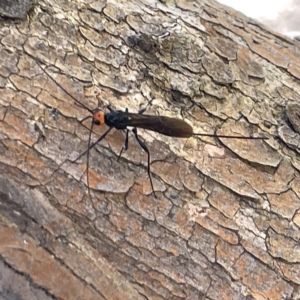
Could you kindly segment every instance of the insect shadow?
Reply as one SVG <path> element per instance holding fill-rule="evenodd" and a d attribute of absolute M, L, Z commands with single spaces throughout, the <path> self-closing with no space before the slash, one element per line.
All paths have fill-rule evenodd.
<path fill-rule="evenodd" d="M 92 118 L 88 141 L 88 148 L 83 152 L 74 160 L 71 162 L 75 162 L 87 153 L 87 178 L 88 192 L 91 199 L 89 183 L 89 156 L 90 150 L 105 138 L 110 131 L 114 128 L 118 130 L 126 130 L 126 135 L 124 144 L 118 157 L 118 161 L 121 156 L 123 151 L 128 149 L 128 139 L 129 131 L 132 131 L 141 148 L 147 153 L 147 171 L 153 194 L 156 198 L 150 169 L 150 152 L 147 146 L 138 136 L 137 128 L 140 128 L 157 132 L 167 136 L 181 138 L 189 138 L 193 136 L 200 136 L 224 138 L 237 139 L 254 139 L 265 140 L 269 138 L 265 137 L 250 137 L 227 135 L 208 134 L 200 133 L 194 133 L 192 126 L 183 120 L 181 119 L 164 116 L 145 115 L 143 114 L 148 107 L 144 108 L 137 113 L 130 113 L 127 108 L 123 111 L 119 110 L 115 110 L 108 106 L 109 113 L 105 113 L 102 109 L 91 109 L 82 103 L 73 96 L 56 81 L 46 70 L 42 68 L 41 64 L 37 62 L 39 66 L 47 76 L 65 92 L 69 96 L 74 100 L 77 105 L 88 111 L 91 115 L 81 120 L 81 123 L 87 119 Z M 91 138 L 94 126 L 101 126 L 105 124 L 110 128 L 100 136 L 95 142 L 91 144 Z"/>

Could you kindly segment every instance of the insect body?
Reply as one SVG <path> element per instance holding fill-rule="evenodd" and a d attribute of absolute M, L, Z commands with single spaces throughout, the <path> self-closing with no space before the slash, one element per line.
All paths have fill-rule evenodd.
<path fill-rule="evenodd" d="M 102 136 L 100 136 L 96 142 L 89 146 L 87 150 L 80 155 L 76 160 L 86 153 L 103 139 L 110 131 L 113 127 L 119 130 L 126 130 L 126 136 L 124 145 L 119 155 L 119 159 L 123 150 L 128 150 L 128 134 L 131 127 L 137 141 L 147 154 L 148 160 L 147 170 L 151 185 L 152 190 L 155 195 L 150 169 L 150 153 L 147 147 L 140 139 L 137 133 L 137 128 L 140 128 L 157 132 L 164 135 L 173 137 L 184 138 L 188 138 L 195 135 L 204 136 L 224 138 L 247 139 L 268 139 L 264 137 L 254 137 L 234 136 L 210 134 L 194 133 L 191 125 L 181 119 L 164 116 L 143 115 L 144 110 L 140 111 L 140 113 L 128 113 L 127 108 L 125 112 L 118 110 L 112 110 L 110 107 L 110 112 L 105 114 L 102 110 L 98 110 L 93 113 L 92 120 L 92 125 L 96 125 L 100 126 L 105 124 L 110 127 Z"/>
<path fill-rule="evenodd" d="M 111 112 L 106 114 L 100 110 L 93 113 L 93 123 L 96 125 L 101 125 L 105 124 L 109 126 L 120 130 L 125 129 L 128 127 L 134 127 L 154 131 L 167 136 L 182 138 L 188 138 L 196 135 L 203 136 L 224 138 L 247 139 L 268 139 L 265 137 L 252 137 L 236 136 L 222 135 L 199 133 L 193 133 L 193 127 L 183 120 L 176 118 L 164 116 L 144 115 L 140 113 L 128 113 L 126 108 L 125 112 L 119 110 L 115 111 L 111 110 Z"/>
<path fill-rule="evenodd" d="M 76 102 L 76 104 L 90 112 L 92 116 L 83 119 L 92 118 L 92 123 L 89 138 L 89 145 L 86 151 L 80 154 L 78 158 L 74 162 L 76 161 L 85 154 L 87 154 L 87 179 L 88 189 L 90 197 L 89 178 L 89 150 L 91 149 L 101 141 L 114 128 L 118 130 L 126 130 L 126 134 L 125 141 L 118 158 L 119 159 L 123 151 L 128 149 L 128 138 L 129 130 L 132 130 L 136 139 L 141 147 L 147 154 L 148 159 L 147 170 L 152 190 L 155 195 L 150 169 L 150 153 L 144 142 L 140 140 L 137 131 L 138 128 L 154 131 L 167 136 L 182 138 L 188 138 L 194 136 L 204 136 L 224 138 L 247 139 L 268 139 L 264 137 L 254 137 L 234 136 L 210 134 L 196 133 L 193 132 L 193 128 L 188 123 L 181 119 L 164 116 L 143 115 L 144 109 L 137 113 L 129 113 L 127 108 L 125 111 L 115 110 L 109 107 L 110 112 L 106 113 L 101 110 L 92 110 L 76 99 L 57 82 L 54 79 L 50 74 L 43 69 L 39 63 L 38 64 L 43 71 L 48 76 L 67 94 Z M 106 124 L 109 128 L 106 132 L 99 137 L 93 144 L 90 144 L 92 131 L 94 125 L 99 126 L 103 125 Z"/>
<path fill-rule="evenodd" d="M 128 127 L 134 127 L 141 128 L 157 132 L 168 136 L 186 138 L 193 136 L 193 128 L 189 124 L 184 121 L 180 119 L 163 116 L 143 115 L 140 113 L 138 114 L 125 112 L 119 110 L 117 111 L 112 111 L 106 114 L 102 111 L 95 112 L 93 116 L 93 120 L 94 124 L 99 125 L 103 125 L 104 123 L 110 127 L 113 127 L 117 129 L 125 129 Z"/>
<path fill-rule="evenodd" d="M 112 110 L 110 107 L 110 112 L 105 114 L 102 110 L 94 111 L 92 118 L 92 126 L 96 125 L 100 126 L 105 124 L 110 127 L 102 136 L 100 136 L 96 142 L 90 145 L 90 137 L 89 140 L 89 146 L 87 150 L 81 154 L 76 160 L 86 153 L 104 138 L 110 131 L 113 127 L 119 130 L 126 130 L 126 136 L 124 144 L 119 155 L 119 159 L 123 151 L 128 149 L 128 138 L 129 130 L 132 130 L 136 139 L 143 150 L 147 153 L 148 161 L 147 170 L 152 190 L 155 195 L 150 169 L 150 154 L 149 150 L 143 141 L 141 141 L 137 133 L 137 128 L 141 128 L 154 131 L 169 136 L 185 138 L 193 136 L 193 128 L 186 122 L 180 119 L 161 116 L 143 115 L 144 109 L 137 114 L 135 113 L 128 113 L 127 108 L 125 112 L 118 110 Z"/>

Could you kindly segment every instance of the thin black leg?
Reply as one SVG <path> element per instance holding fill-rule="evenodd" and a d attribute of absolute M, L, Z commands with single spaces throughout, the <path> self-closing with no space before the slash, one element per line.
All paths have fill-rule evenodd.
<path fill-rule="evenodd" d="M 126 136 L 124 144 L 122 147 L 117 160 L 118 162 L 124 150 L 126 151 L 128 148 L 128 137 L 129 131 L 127 128 L 126 132 Z M 128 112 L 128 108 L 127 109 L 126 107 L 125 112 Z"/>
<path fill-rule="evenodd" d="M 103 135 L 98 138 L 98 140 L 91 145 L 83 152 L 72 162 L 75 162 L 84 155 L 96 145 L 103 139 L 104 139 L 109 132 L 114 128 L 112 127 L 110 127 Z"/>
<path fill-rule="evenodd" d="M 117 160 L 118 162 L 123 152 L 124 149 L 126 151 L 128 148 L 128 137 L 129 131 L 127 128 L 126 132 L 126 136 L 124 144 L 122 147 L 119 155 Z"/>
<path fill-rule="evenodd" d="M 143 114 L 146 110 L 148 106 L 147 104 L 147 106 L 143 108 L 138 111 L 138 114 Z"/>
<path fill-rule="evenodd" d="M 148 157 L 148 161 L 147 170 L 151 185 L 154 196 L 156 197 L 156 193 L 155 195 L 153 184 L 151 175 L 150 170 L 150 154 L 149 150 L 145 144 L 140 140 L 137 133 L 137 129 L 135 128 L 132 130 L 135 136 L 135 137 L 139 144 L 146 153 L 147 153 Z"/>
<path fill-rule="evenodd" d="M 114 110 L 110 105 L 107 105 L 107 109 L 111 112 L 115 111 Z"/>
<path fill-rule="evenodd" d="M 149 101 L 151 102 L 147 102 L 149 103 L 143 108 L 138 111 L 138 114 L 142 114 L 147 110 L 148 106 L 150 106 L 153 100 Z"/>
<path fill-rule="evenodd" d="M 80 122 L 82 125 L 84 121 L 90 118 L 93 118 L 90 116 L 88 116 L 84 118 L 80 121 Z"/>
<path fill-rule="evenodd" d="M 91 128 L 89 135 L 88 144 L 89 145 L 87 149 L 76 158 L 73 162 L 75 162 L 85 154 L 87 153 L 87 165 L 86 172 L 87 180 L 88 192 L 90 200 L 91 202 L 92 200 L 89 183 L 89 154 L 91 149 L 98 143 L 103 139 L 104 139 L 106 135 L 110 132 L 113 127 L 110 127 L 103 135 L 99 137 L 97 141 L 91 145 L 90 146 L 91 137 L 93 129 L 93 124 L 94 126 L 93 122 Z"/>

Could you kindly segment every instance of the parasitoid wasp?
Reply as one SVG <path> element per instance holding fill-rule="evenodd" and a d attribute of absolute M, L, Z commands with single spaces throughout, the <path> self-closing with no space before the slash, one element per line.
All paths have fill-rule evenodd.
<path fill-rule="evenodd" d="M 74 100 L 76 104 L 90 112 L 91 116 L 84 118 L 81 122 L 91 117 L 92 119 L 88 142 L 88 148 L 76 158 L 73 162 L 75 162 L 84 155 L 87 154 L 87 182 L 89 195 L 91 198 L 89 183 L 89 151 L 108 135 L 108 133 L 114 128 L 118 130 L 126 130 L 126 135 L 124 144 L 118 157 L 118 161 L 121 156 L 123 151 L 128 149 L 128 135 L 130 130 L 132 131 L 137 141 L 141 147 L 147 154 L 147 171 L 153 193 L 156 198 L 150 170 L 150 154 L 149 150 L 143 141 L 138 137 L 137 128 L 140 128 L 157 132 L 163 135 L 180 138 L 189 138 L 193 136 L 200 136 L 224 138 L 237 139 L 255 139 L 265 140 L 269 138 L 265 137 L 250 137 L 227 135 L 223 135 L 199 133 L 194 133 L 193 127 L 183 120 L 176 118 L 164 116 L 144 115 L 145 108 L 136 113 L 129 113 L 127 108 L 125 111 L 115 110 L 108 106 L 110 112 L 106 114 L 103 110 L 97 109 L 91 109 L 79 101 L 65 89 L 37 62 L 39 66 L 47 76 L 65 92 L 69 96 Z M 94 125 L 101 126 L 105 124 L 110 128 L 99 137 L 95 142 L 91 144 L 91 137 Z"/>

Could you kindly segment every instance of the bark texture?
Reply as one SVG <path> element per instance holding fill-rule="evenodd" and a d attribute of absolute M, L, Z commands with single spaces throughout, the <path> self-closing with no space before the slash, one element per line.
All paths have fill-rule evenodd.
<path fill-rule="evenodd" d="M 270 299 L 300 299 L 300 111 L 299 107 L 300 84 L 299 43 L 282 36 L 232 10 L 212 1 L 112 1 L 47 0 L 36 3 L 25 20 L 17 21 L 5 19 L 0 22 L 0 291 L 3 299 Z M 269 140 L 235 140 L 198 137 L 183 139 L 166 137 L 154 132 L 139 130 L 140 137 L 149 147 L 152 162 L 151 166 L 157 199 L 153 197 L 147 174 L 147 157 L 132 136 L 129 141 L 129 149 L 116 161 L 126 135 L 121 131 L 113 130 L 90 154 L 90 182 L 92 197 L 88 197 L 86 181 L 86 157 L 75 163 L 69 162 L 87 147 L 90 121 L 79 122 L 90 113 L 82 108 L 41 70 L 37 62 L 66 90 L 91 109 L 109 104 L 115 108 L 135 112 L 150 103 L 146 113 L 184 118 L 196 132 L 251 136 L 268 136 Z M 95 128 L 93 140 L 108 128 Z"/>

